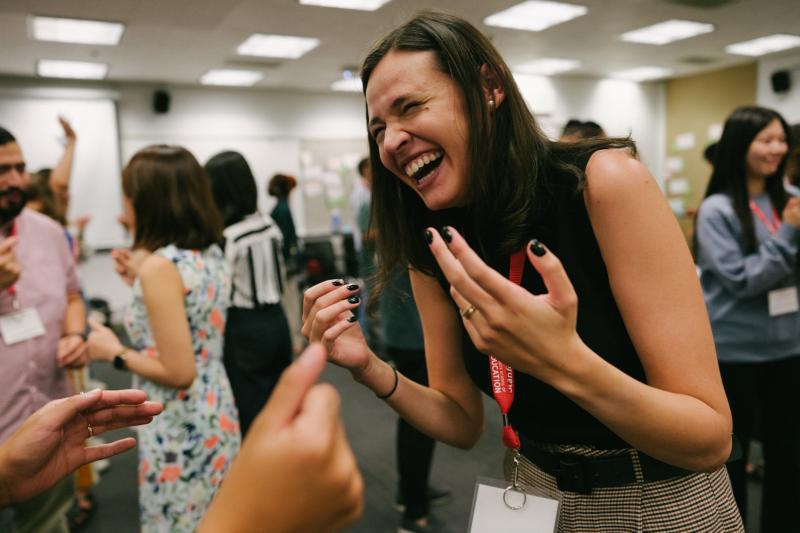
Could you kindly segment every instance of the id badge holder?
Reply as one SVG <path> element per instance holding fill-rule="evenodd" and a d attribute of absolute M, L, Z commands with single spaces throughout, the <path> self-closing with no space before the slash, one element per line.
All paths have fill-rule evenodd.
<path fill-rule="evenodd" d="M 45 334 L 45 329 L 40 317 L 35 308 L 20 309 L 19 304 L 15 298 L 12 312 L 6 314 L 0 315 L 0 334 L 7 345 L 12 345 L 27 340 L 41 336 Z"/>
<path fill-rule="evenodd" d="M 560 504 L 559 500 L 539 494 L 535 490 L 522 488 L 517 482 L 519 458 L 514 456 L 514 471 L 512 484 L 502 480 L 480 477 L 476 482 L 471 515 L 468 529 L 468 533 L 554 533 L 556 529 Z"/>

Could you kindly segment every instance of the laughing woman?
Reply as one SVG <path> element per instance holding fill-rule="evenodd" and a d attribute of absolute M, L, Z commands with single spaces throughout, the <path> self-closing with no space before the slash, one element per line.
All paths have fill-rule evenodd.
<path fill-rule="evenodd" d="M 515 370 L 515 396 L 504 441 L 519 452 L 509 451 L 506 476 L 513 477 L 514 460 L 522 489 L 539 489 L 561 500 L 558 531 L 742 531 L 724 464 L 731 451 L 731 416 L 719 374 L 712 336 L 692 258 L 678 226 L 652 176 L 636 158 L 633 143 L 625 139 L 603 139 L 564 144 L 549 141 L 539 129 L 502 58 L 487 39 L 466 21 L 439 13 L 422 13 L 384 38 L 366 57 L 362 70 L 367 109 L 371 161 L 374 170 L 373 221 L 381 238 L 377 245 L 384 278 L 398 261 L 409 264 L 414 295 L 422 321 L 430 387 L 421 386 L 400 375 L 369 350 L 350 310 L 360 304 L 346 286 L 326 281 L 305 292 L 303 334 L 328 344 L 331 361 L 346 368 L 414 426 L 443 442 L 466 448 L 473 446 L 482 432 L 484 415 L 480 391 L 492 395 L 491 354 Z M 520 285 L 505 278 L 517 271 Z"/>
<path fill-rule="evenodd" d="M 134 373 L 134 387 L 144 389 L 150 398 L 163 403 L 163 414 L 139 433 L 139 494 L 142 532 L 194 532 L 239 447 L 238 417 L 231 388 L 223 365 L 222 350 L 229 281 L 222 252 L 217 245 L 222 235 L 222 222 L 213 200 L 208 179 L 196 159 L 182 147 L 154 146 L 138 151 L 124 169 L 122 179 L 124 216 L 134 235 L 133 252 L 116 251 L 117 270 L 133 289 L 133 300 L 125 316 L 125 327 L 134 347 L 125 347 L 111 330 L 94 322 L 88 348 L 93 359 L 111 361 L 116 368 Z"/>

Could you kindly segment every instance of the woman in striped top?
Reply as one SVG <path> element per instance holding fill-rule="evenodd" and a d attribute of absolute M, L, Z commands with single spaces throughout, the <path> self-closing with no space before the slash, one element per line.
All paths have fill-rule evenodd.
<path fill-rule="evenodd" d="M 257 208 L 257 187 L 249 165 L 241 154 L 230 150 L 213 156 L 205 165 L 210 179 L 214 197 L 224 221 L 224 250 L 232 281 L 229 315 L 225 334 L 224 361 L 239 411 L 242 434 L 246 434 L 251 423 L 269 397 L 279 376 L 291 361 L 291 338 L 286 316 L 280 302 L 285 280 L 285 273 L 281 251 L 283 237 L 277 225 L 268 215 L 260 213 Z"/>

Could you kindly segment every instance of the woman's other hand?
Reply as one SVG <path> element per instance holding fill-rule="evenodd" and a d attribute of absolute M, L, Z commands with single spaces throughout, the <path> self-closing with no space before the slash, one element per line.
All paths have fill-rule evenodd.
<path fill-rule="evenodd" d="M 527 259 L 541 275 L 548 292 L 540 295 L 531 294 L 488 266 L 452 227 L 443 228 L 441 235 L 430 227 L 432 240 L 430 247 L 441 269 L 451 284 L 451 295 L 461 312 L 466 329 L 477 349 L 483 353 L 490 354 L 517 369 L 549 383 L 563 369 L 565 361 L 558 356 L 571 346 L 582 343 L 576 331 L 577 311 L 577 295 L 559 260 L 540 243 L 533 241 L 526 249 Z M 442 237 L 449 233 L 449 243 Z M 468 312 L 469 307 L 474 305 L 475 311 Z"/>
<path fill-rule="evenodd" d="M 782 213 L 782 222 L 793 226 L 796 228 L 800 228 L 800 197 L 790 197 Z"/>
<path fill-rule="evenodd" d="M 320 283 L 306 290 L 304 294 L 301 334 L 312 342 L 321 342 L 327 350 L 330 361 L 349 370 L 355 375 L 359 374 L 367 368 L 371 354 L 357 321 L 355 310 L 361 304 L 358 284 L 345 284 L 343 280 L 329 280 Z"/>
<path fill-rule="evenodd" d="M 122 249 L 115 249 L 110 253 L 114 261 L 115 271 L 128 286 L 132 286 L 137 278 L 139 268 L 146 258 L 151 255 L 148 251 L 141 249 L 134 250 Z"/>
<path fill-rule="evenodd" d="M 315 384 L 325 365 L 325 349 L 319 344 L 313 344 L 282 375 L 270 399 L 251 427 L 241 449 L 199 529 L 201 533 L 214 531 L 247 532 L 263 531 L 267 524 L 269 530 L 277 533 L 301 531 L 327 532 L 338 531 L 360 518 L 363 508 L 363 482 L 347 439 L 339 413 L 339 398 L 335 390 L 328 384 Z"/>

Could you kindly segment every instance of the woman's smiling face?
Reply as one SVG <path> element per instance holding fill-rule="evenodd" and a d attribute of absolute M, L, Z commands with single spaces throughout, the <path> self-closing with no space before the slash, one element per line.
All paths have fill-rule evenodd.
<path fill-rule="evenodd" d="M 469 195 L 468 170 L 468 123 L 463 94 L 450 77 L 439 69 L 433 52 L 392 50 L 380 61 L 370 76 L 366 90 L 366 97 L 370 134 L 377 144 L 382 164 L 417 193 L 429 209 L 436 210 L 466 205 Z"/>

